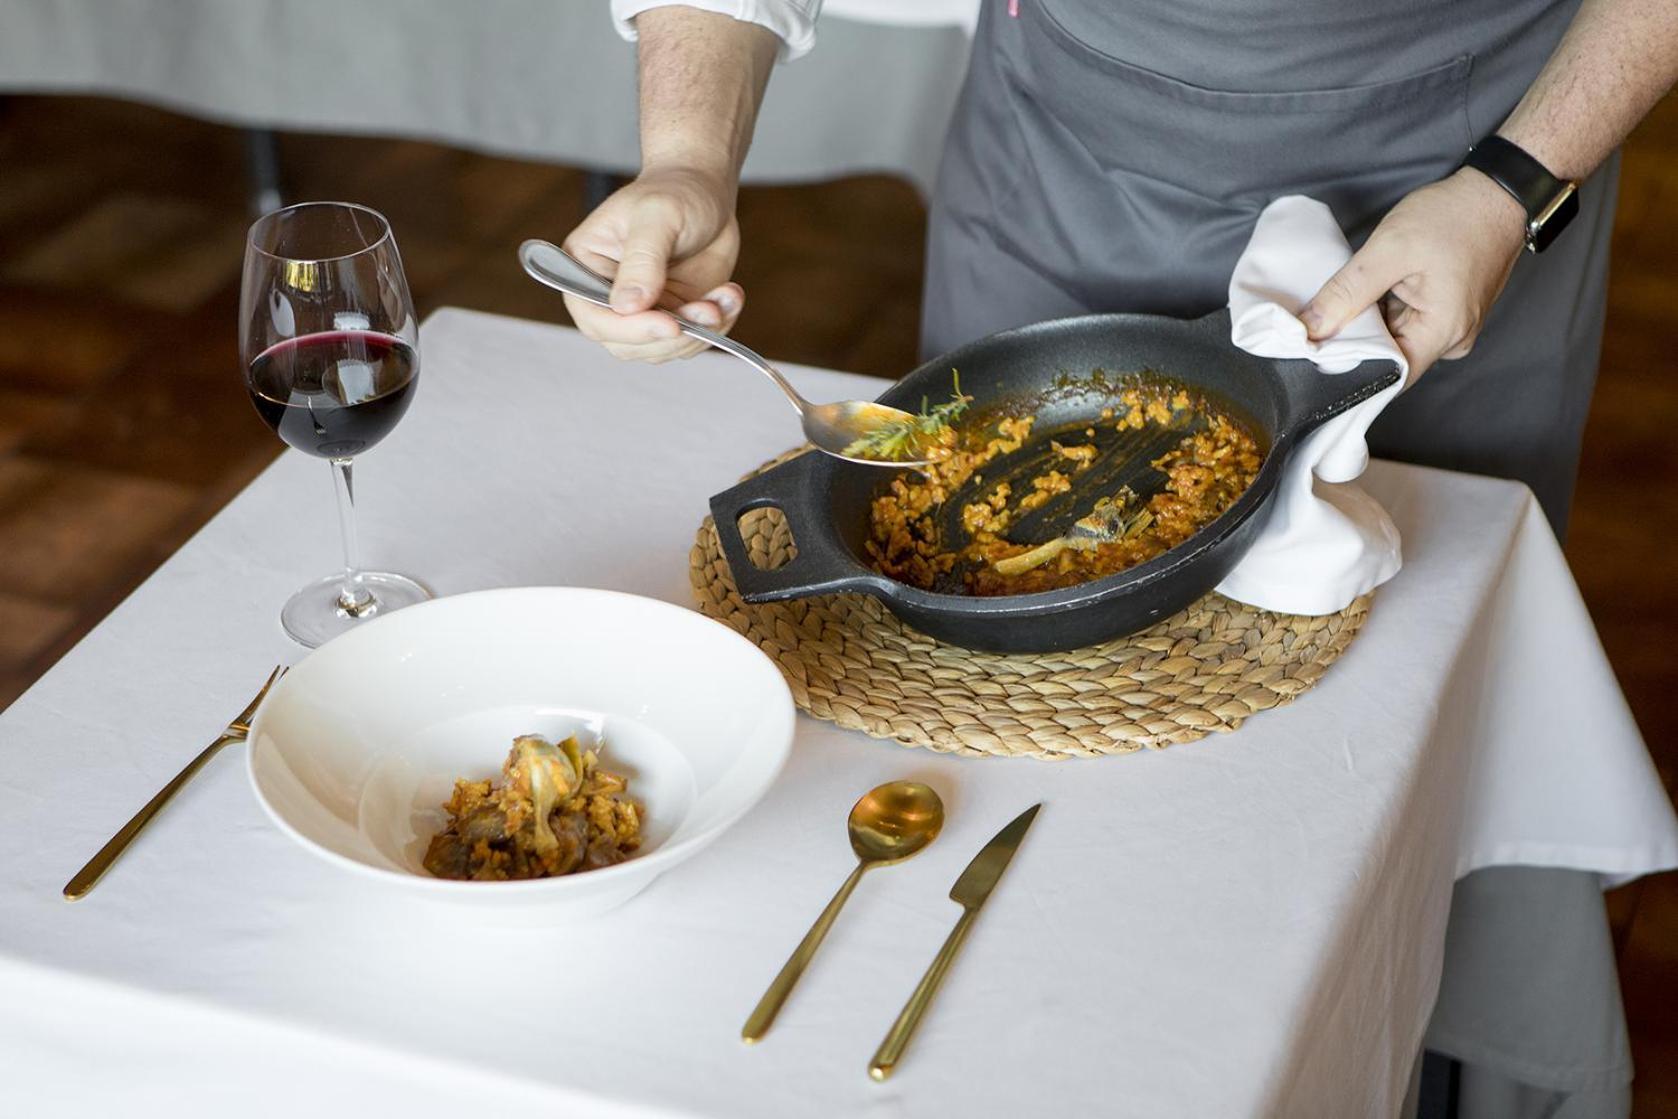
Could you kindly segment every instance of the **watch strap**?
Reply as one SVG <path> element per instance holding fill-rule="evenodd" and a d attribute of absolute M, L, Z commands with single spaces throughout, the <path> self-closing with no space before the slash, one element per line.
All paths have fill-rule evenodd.
<path fill-rule="evenodd" d="M 1501 136 L 1491 135 L 1472 147 L 1463 163 L 1489 177 L 1517 200 L 1527 214 L 1526 240 L 1528 248 L 1536 252 L 1546 247 L 1577 212 L 1576 184 L 1556 177 L 1538 160 L 1519 146 Z"/>

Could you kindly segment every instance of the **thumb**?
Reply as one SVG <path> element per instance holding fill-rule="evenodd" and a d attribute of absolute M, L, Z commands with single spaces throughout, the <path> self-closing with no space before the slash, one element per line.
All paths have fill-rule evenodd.
<path fill-rule="evenodd" d="M 633 212 L 625 238 L 610 297 L 612 308 L 619 313 L 633 313 L 651 309 L 664 289 L 669 258 L 680 234 L 679 222 L 663 207 L 650 207 L 642 205 Z"/>
<path fill-rule="evenodd" d="M 1395 254 L 1386 249 L 1378 236 L 1373 236 L 1335 275 L 1330 278 L 1300 313 L 1312 341 L 1320 341 L 1336 334 L 1361 312 L 1376 302 L 1404 277 L 1405 271 Z"/>

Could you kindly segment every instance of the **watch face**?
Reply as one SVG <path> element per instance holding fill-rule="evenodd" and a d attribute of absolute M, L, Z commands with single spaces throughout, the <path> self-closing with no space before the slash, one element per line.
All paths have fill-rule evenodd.
<path fill-rule="evenodd" d="M 1570 188 L 1561 200 L 1547 213 L 1529 224 L 1528 248 L 1534 252 L 1543 252 L 1579 212 L 1579 203 L 1576 190 Z"/>

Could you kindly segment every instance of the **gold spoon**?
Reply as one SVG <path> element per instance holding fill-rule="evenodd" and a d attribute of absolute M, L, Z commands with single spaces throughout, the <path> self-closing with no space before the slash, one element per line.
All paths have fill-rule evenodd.
<path fill-rule="evenodd" d="M 742 1030 L 742 1040 L 751 1045 L 768 1031 L 783 1003 L 819 947 L 851 893 L 869 868 L 905 860 L 922 850 L 937 837 L 944 819 L 944 805 L 936 792 L 923 783 L 897 780 L 874 788 L 855 804 L 848 819 L 849 840 L 860 862 L 813 925 L 755 1007 Z"/>

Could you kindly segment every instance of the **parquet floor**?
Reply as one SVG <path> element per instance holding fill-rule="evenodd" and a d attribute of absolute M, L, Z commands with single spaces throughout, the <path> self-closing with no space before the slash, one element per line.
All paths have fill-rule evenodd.
<path fill-rule="evenodd" d="M 94 99 L 0 98 L 0 706 L 8 704 L 278 452 L 239 389 L 234 323 L 246 204 L 239 133 L 142 107 Z M 1593 408 L 1568 556 L 1669 789 L 1678 778 L 1678 462 L 1672 433 L 1678 413 L 1678 101 L 1667 100 L 1627 145 L 1602 378 Z M 746 248 L 740 276 L 751 301 L 739 335 L 762 351 L 787 360 L 888 375 L 913 367 L 925 213 L 911 188 L 889 179 L 864 178 L 811 187 L 746 189 L 740 207 Z M 564 322 L 558 302 L 518 273 L 513 249 L 527 235 L 562 236 L 580 212 L 583 180 L 577 172 L 414 143 L 289 135 L 280 140 L 288 197 L 351 198 L 383 210 L 394 222 L 420 311 L 451 304 Z M 1639 1070 L 1636 1115 L 1678 1118 L 1678 874 L 1667 875 L 1610 895 Z"/>

